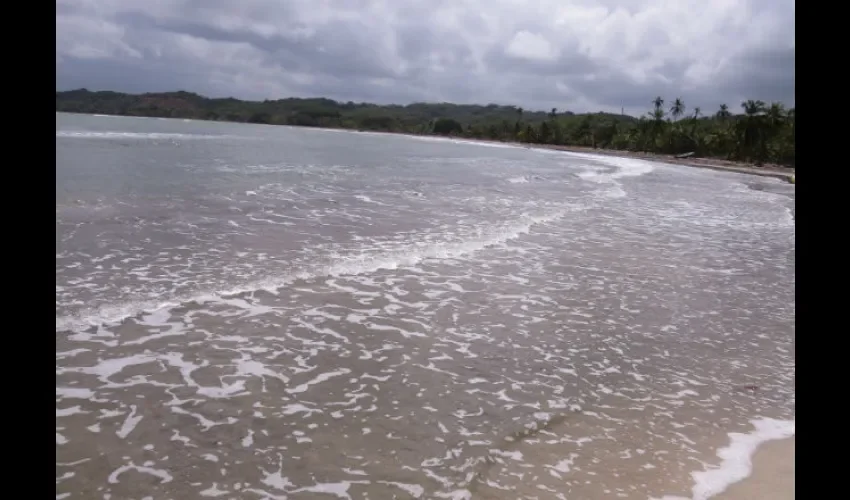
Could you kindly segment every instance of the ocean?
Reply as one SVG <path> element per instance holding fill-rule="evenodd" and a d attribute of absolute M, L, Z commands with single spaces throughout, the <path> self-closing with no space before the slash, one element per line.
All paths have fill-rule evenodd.
<path fill-rule="evenodd" d="M 638 160 L 424 137 L 184 120 L 56 114 L 56 498 L 269 498 L 488 498 L 588 499 L 707 498 L 744 473 L 741 459 L 760 441 L 794 434 L 795 242 L 795 187 L 777 180 Z"/>

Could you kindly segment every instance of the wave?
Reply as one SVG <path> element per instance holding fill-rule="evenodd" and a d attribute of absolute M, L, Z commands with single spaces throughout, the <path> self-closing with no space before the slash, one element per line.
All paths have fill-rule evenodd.
<path fill-rule="evenodd" d="M 690 499 L 672 496 L 663 496 L 661 500 L 706 500 L 723 492 L 732 484 L 736 483 L 748 477 L 752 472 L 752 466 L 751 459 L 758 446 L 768 441 L 790 438 L 795 435 L 795 421 L 766 418 L 752 421 L 755 430 L 749 434 L 735 433 L 729 434 L 730 440 L 730 445 L 719 450 L 716 455 L 723 461 L 718 467 L 692 473 L 695 484 L 692 489 Z"/>
<path fill-rule="evenodd" d="M 654 171 L 656 167 L 651 162 L 635 159 L 602 155 L 570 152 L 563 153 L 576 158 L 590 160 L 597 163 L 582 165 L 583 170 L 576 174 L 579 178 L 604 186 L 592 195 L 605 200 L 623 198 L 627 196 L 627 192 L 619 179 L 630 177 L 638 177 Z"/>
<path fill-rule="evenodd" d="M 130 132 L 108 131 L 101 132 L 91 131 L 79 131 L 64 130 L 60 131 L 56 131 L 56 138 L 63 138 L 90 139 L 104 139 L 108 140 L 115 139 L 148 140 L 198 140 L 221 139 L 249 139 L 249 137 L 228 135 L 192 134 L 180 133 L 152 133 Z"/>
<path fill-rule="evenodd" d="M 147 313 L 173 308 L 190 303 L 203 303 L 247 293 L 265 291 L 274 294 L 280 289 L 296 281 L 328 277 L 352 276 L 413 266 L 425 260 L 461 258 L 491 247 L 502 245 L 529 233 L 534 226 L 553 222 L 563 217 L 567 210 L 559 210 L 546 214 L 525 216 L 512 223 L 477 231 L 478 236 L 455 242 L 421 243 L 402 245 L 389 251 L 346 255 L 332 254 L 321 264 L 307 270 L 294 270 L 281 275 L 255 281 L 225 290 L 210 291 L 189 296 L 176 297 L 164 301 L 146 300 L 104 305 L 84 310 L 76 314 L 56 318 L 56 332 L 84 330 L 93 327 L 117 324 L 128 318 Z"/>
<path fill-rule="evenodd" d="M 579 176 L 586 179 L 601 182 L 607 182 L 626 177 L 635 177 L 647 174 L 655 170 L 655 165 L 651 162 L 643 160 L 621 157 L 570 152 L 565 151 L 564 154 L 574 157 L 595 161 L 611 167 L 615 167 L 616 170 L 612 172 L 593 166 L 585 166 L 586 170 L 580 173 Z"/>
<path fill-rule="evenodd" d="M 528 149 L 528 147 L 516 144 L 501 143 L 488 141 L 473 140 L 469 140 L 447 137 L 423 136 L 412 135 L 407 137 L 416 140 L 431 142 L 449 143 L 454 144 L 494 148 L 507 149 Z"/>

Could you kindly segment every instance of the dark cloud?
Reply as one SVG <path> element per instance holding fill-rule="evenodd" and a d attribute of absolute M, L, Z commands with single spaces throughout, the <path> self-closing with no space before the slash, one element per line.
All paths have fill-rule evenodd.
<path fill-rule="evenodd" d="M 612 110 L 643 113 L 657 94 L 670 101 L 681 96 L 688 105 L 712 109 L 724 102 L 735 108 L 745 98 L 794 104 L 795 73 L 794 4 L 788 1 L 734 0 L 665 2 L 661 0 L 527 0 L 444 0 L 392 2 L 388 0 L 150 0 L 57 0 L 57 90 L 81 87 L 136 92 L 185 89 L 208 95 L 260 99 L 294 96 L 325 96 L 341 100 L 406 103 L 420 100 L 514 104 L 531 109 Z"/>
<path fill-rule="evenodd" d="M 737 105 L 743 100 L 749 98 L 756 98 L 768 101 L 793 101 L 795 90 L 795 48 L 781 49 L 768 48 L 750 53 L 738 60 L 729 73 L 728 79 L 723 83 L 724 87 L 729 89 L 729 95 L 735 99 L 729 103 Z"/>

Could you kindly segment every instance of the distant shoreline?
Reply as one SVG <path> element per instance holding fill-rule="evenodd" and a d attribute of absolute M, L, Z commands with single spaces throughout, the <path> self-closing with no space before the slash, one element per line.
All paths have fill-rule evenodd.
<path fill-rule="evenodd" d="M 727 160 L 708 158 L 695 158 L 681 159 L 671 155 L 667 155 L 621 150 L 603 149 L 573 146 L 542 144 L 531 144 L 512 142 L 505 142 L 459 137 L 429 135 L 429 137 L 440 137 L 460 139 L 465 141 L 512 145 L 532 149 L 542 149 L 620 157 L 640 159 L 661 163 L 739 173 L 780 179 L 790 182 L 795 175 L 795 168 L 773 165 L 759 167 L 746 163 Z M 398 134 L 402 135 L 408 135 L 417 136 L 412 134 Z"/>
<path fill-rule="evenodd" d="M 102 113 L 77 113 L 62 111 L 56 113 L 74 114 L 92 116 L 117 116 L 133 118 L 151 118 L 184 121 L 184 120 L 203 121 L 214 123 L 227 123 L 255 125 L 278 127 L 291 127 L 305 129 L 313 129 L 396 135 L 415 137 L 428 137 L 442 139 L 507 145 L 532 149 L 540 149 L 640 159 L 662 163 L 746 174 L 751 175 L 776 178 L 788 182 L 794 182 L 795 174 L 795 168 L 772 165 L 768 165 L 761 167 L 742 162 L 711 158 L 693 158 L 681 159 L 674 156 L 644 152 L 537 143 L 524 143 L 512 141 L 501 141 L 448 135 L 432 134 L 414 134 L 403 132 L 363 130 L 334 127 L 322 127 L 291 125 L 257 124 L 219 120 L 206 120 L 199 118 L 181 118 L 151 117 L 128 115 L 109 115 Z"/>

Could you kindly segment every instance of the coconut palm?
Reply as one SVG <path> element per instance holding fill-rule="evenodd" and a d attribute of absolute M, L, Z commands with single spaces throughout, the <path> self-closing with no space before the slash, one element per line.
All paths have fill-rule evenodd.
<path fill-rule="evenodd" d="M 653 104 L 656 110 L 662 108 L 664 103 L 664 100 L 659 96 L 653 100 Z"/>
<path fill-rule="evenodd" d="M 676 98 L 673 104 L 670 109 L 671 114 L 676 121 L 681 115 L 682 116 L 685 110 L 685 104 L 681 98 Z"/>
<path fill-rule="evenodd" d="M 766 115 L 768 123 L 771 127 L 777 127 L 781 125 L 784 121 L 787 115 L 783 103 L 774 102 L 766 110 Z"/>
<path fill-rule="evenodd" d="M 744 110 L 745 114 L 749 117 L 753 117 L 761 114 L 765 112 L 766 108 L 765 103 L 760 100 L 754 100 L 750 99 L 741 103 L 741 105 Z"/>
<path fill-rule="evenodd" d="M 659 107 L 658 107 L 648 113 L 649 117 L 656 121 L 662 121 L 665 115 L 665 113 L 663 109 Z"/>

